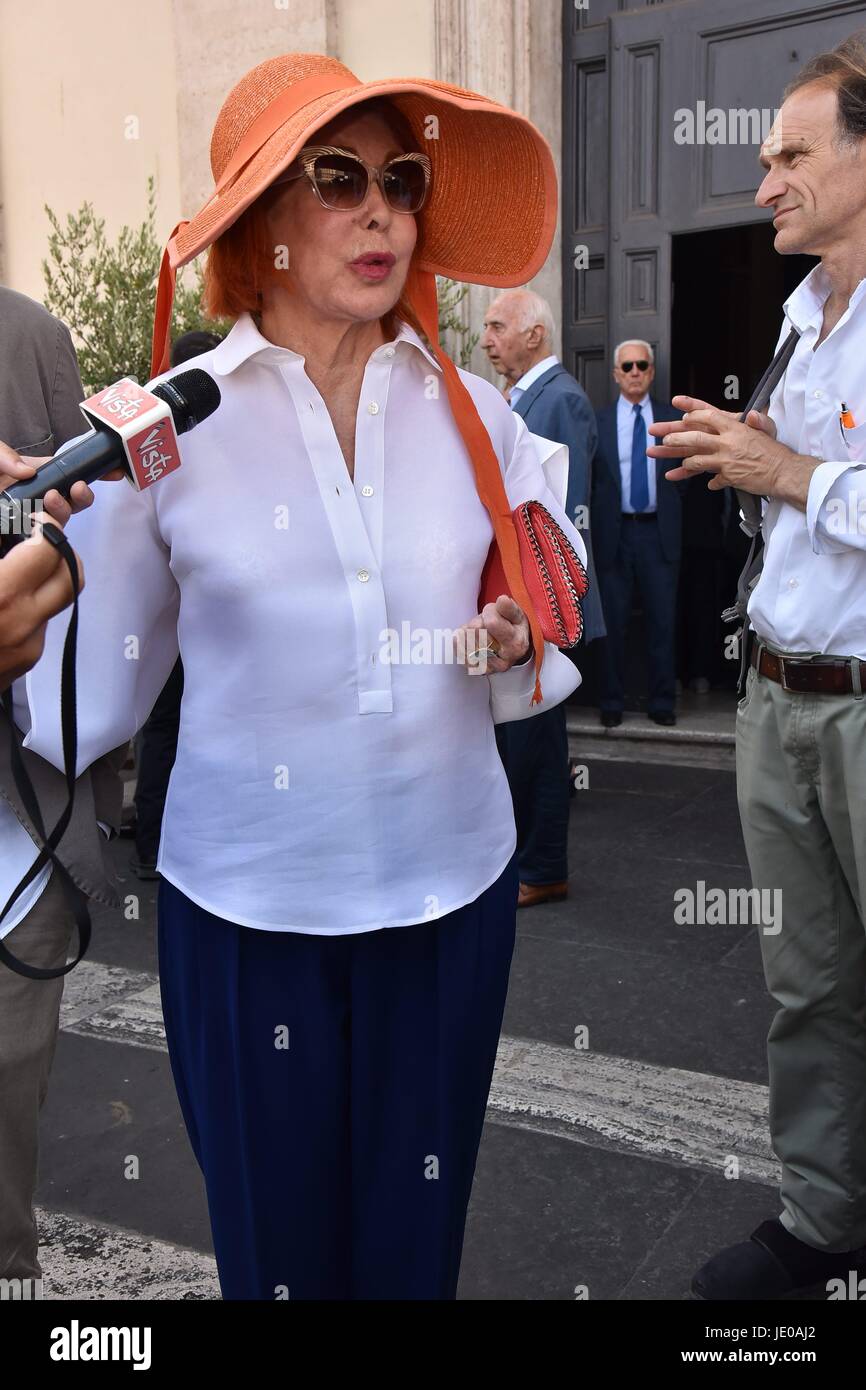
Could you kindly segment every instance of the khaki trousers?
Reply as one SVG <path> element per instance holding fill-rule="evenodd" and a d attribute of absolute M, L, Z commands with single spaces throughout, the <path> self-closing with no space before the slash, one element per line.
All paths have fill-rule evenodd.
<path fill-rule="evenodd" d="M 48 1080 L 56 1045 L 63 980 L 31 980 L 18 975 L 0 963 L 0 1278 L 34 1279 L 42 1277 L 38 1257 L 38 1235 L 32 1211 L 32 1200 L 37 1181 L 39 1112 L 47 1092 Z M 40 967 L 56 967 L 64 964 L 75 923 L 56 871 L 33 908 L 4 941 L 19 959 Z"/>
<path fill-rule="evenodd" d="M 745 694 L 736 711 L 738 803 L 754 887 L 782 891 L 782 924 L 776 935 L 759 928 L 767 987 L 779 1006 L 768 1036 L 770 1123 L 774 1147 L 782 1165 L 782 1223 L 803 1242 L 826 1251 L 846 1251 L 866 1243 L 866 787 L 866 696 L 791 693 L 750 667 Z"/>

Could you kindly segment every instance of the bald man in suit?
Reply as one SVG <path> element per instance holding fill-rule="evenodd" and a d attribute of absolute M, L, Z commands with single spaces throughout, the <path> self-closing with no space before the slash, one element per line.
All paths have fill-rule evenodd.
<path fill-rule="evenodd" d="M 496 370 L 507 379 L 509 403 L 532 433 L 568 446 L 569 460 L 566 510 L 585 540 L 590 587 L 582 605 L 585 643 L 604 636 L 605 628 L 593 563 L 591 537 L 588 525 L 592 463 L 596 437 L 594 411 L 582 387 L 553 354 L 554 323 L 550 307 L 539 295 L 522 288 L 499 295 L 487 311 L 481 343 Z M 496 726 L 497 742 L 511 788 L 517 825 L 520 881 L 518 907 L 564 899 L 568 893 L 567 839 L 569 815 L 569 777 L 565 703 L 535 718 Z"/>

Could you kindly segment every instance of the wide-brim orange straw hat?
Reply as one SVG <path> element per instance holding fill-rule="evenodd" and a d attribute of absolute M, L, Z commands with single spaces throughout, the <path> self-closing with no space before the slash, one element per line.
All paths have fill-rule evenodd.
<path fill-rule="evenodd" d="M 516 534 L 497 456 L 471 397 L 439 341 L 435 275 L 503 288 L 525 285 L 545 263 L 554 236 L 557 214 L 557 179 L 553 155 L 544 137 L 527 118 L 478 93 L 426 78 L 394 78 L 363 83 L 340 61 L 319 54 L 291 53 L 258 63 L 232 88 L 217 117 L 211 142 L 211 164 L 216 188 L 193 219 L 179 223 L 169 239 L 161 263 L 155 310 L 151 375 L 168 370 L 171 317 L 176 272 L 214 242 L 295 159 L 314 133 L 350 107 L 373 98 L 387 98 L 404 116 L 432 165 L 432 179 L 407 282 L 395 312 L 424 333 L 443 371 L 449 402 L 472 461 L 479 496 L 491 517 L 510 592 L 529 618 L 534 643 L 536 680 L 532 703 L 541 699 L 540 672 L 544 648 L 540 624 L 523 580 Z"/>

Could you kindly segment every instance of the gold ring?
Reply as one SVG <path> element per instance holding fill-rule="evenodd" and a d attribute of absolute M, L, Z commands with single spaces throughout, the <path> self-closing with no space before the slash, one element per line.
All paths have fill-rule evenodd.
<path fill-rule="evenodd" d="M 486 644 L 480 647 L 473 652 L 469 653 L 467 659 L 471 665 L 478 665 L 485 660 L 488 655 L 497 655 L 499 650 L 499 643 L 493 638 L 491 642 L 496 642 L 496 645 Z"/>

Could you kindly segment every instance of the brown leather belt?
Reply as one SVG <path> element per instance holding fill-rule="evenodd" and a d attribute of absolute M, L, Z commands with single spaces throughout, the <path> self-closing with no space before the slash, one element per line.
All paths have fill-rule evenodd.
<path fill-rule="evenodd" d="M 866 662 L 855 659 L 821 659 L 820 663 L 816 661 L 799 661 L 793 658 L 778 656 L 756 642 L 751 653 L 751 665 L 768 678 L 782 685 L 784 689 L 797 693 L 857 694 L 866 691 Z M 855 683 L 852 667 L 856 667 L 859 673 L 859 689 Z"/>

